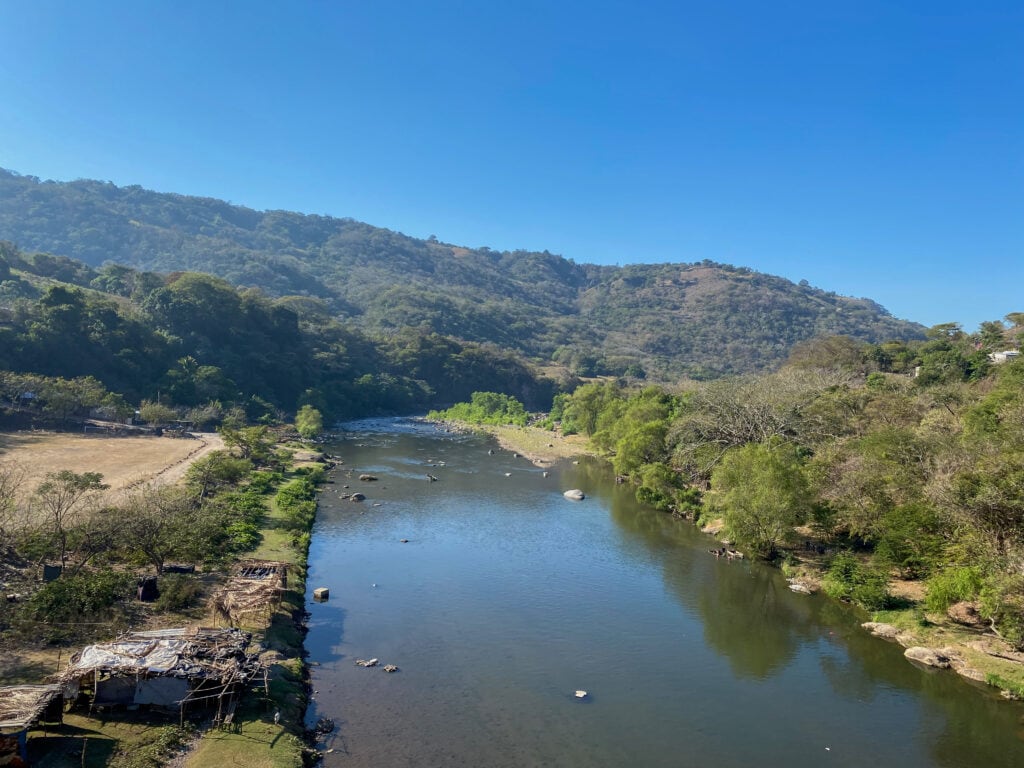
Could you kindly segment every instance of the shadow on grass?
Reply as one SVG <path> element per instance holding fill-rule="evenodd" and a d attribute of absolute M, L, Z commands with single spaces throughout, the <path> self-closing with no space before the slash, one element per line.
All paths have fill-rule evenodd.
<path fill-rule="evenodd" d="M 885 608 L 888 610 L 908 610 L 919 606 L 920 603 L 904 596 L 891 596 L 886 602 Z"/>
<path fill-rule="evenodd" d="M 116 741 L 109 737 L 94 735 L 95 732 L 71 726 L 61 726 L 41 734 L 33 734 L 28 743 L 29 764 L 41 768 L 61 768 L 65 766 L 83 766 L 87 768 L 103 768 L 108 765 L 116 750 Z"/>
<path fill-rule="evenodd" d="M 9 655 L 0 662 L 0 680 L 9 685 L 24 684 L 36 684 L 46 676 L 55 671 L 55 663 L 37 659 L 30 659 L 17 653 Z"/>

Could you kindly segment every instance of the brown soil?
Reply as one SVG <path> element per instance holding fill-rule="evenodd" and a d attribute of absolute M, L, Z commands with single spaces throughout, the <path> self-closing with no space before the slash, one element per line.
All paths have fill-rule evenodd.
<path fill-rule="evenodd" d="M 14 463 L 25 473 L 21 491 L 28 495 L 49 473 L 64 470 L 79 472 L 99 472 L 110 487 L 109 494 L 115 494 L 126 488 L 145 483 L 172 483 L 180 480 L 191 463 L 211 451 L 224 448 L 222 437 L 215 433 L 197 433 L 195 439 L 143 436 L 121 436 L 33 431 L 29 432 L 0 433 L 0 460 Z"/>

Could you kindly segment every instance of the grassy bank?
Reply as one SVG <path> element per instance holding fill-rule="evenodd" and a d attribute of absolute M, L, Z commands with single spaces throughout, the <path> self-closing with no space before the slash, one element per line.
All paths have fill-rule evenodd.
<path fill-rule="evenodd" d="M 251 554 L 254 559 L 282 561 L 290 564 L 287 589 L 266 627 L 253 627 L 254 643 L 260 644 L 268 671 L 266 685 L 260 680 L 238 707 L 232 728 L 209 729 L 194 748 L 184 768 L 222 768 L 226 765 L 243 765 L 254 768 L 300 768 L 315 756 L 306 745 L 304 718 L 308 700 L 307 669 L 304 658 L 304 601 L 309 540 L 313 520 L 310 516 L 303 530 L 292 527 L 294 516 L 277 494 L 271 501 L 261 533 L 261 545 Z M 285 479 L 286 484 L 312 467 L 325 468 L 321 463 L 307 463 L 293 469 Z"/>
<path fill-rule="evenodd" d="M 578 435 L 564 436 L 557 432 L 535 427 L 524 427 L 509 425 L 492 425 L 470 424 L 454 422 L 454 428 L 464 431 L 473 431 L 492 435 L 503 448 L 520 454 L 539 466 L 549 465 L 559 460 L 573 458 L 584 455 L 597 455 L 585 437 Z"/>

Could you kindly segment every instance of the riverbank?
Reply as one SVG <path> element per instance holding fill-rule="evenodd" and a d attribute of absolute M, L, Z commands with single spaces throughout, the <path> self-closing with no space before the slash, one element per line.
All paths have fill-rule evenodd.
<path fill-rule="evenodd" d="M 893 608 L 871 612 L 855 607 L 865 615 L 862 629 L 881 639 L 899 644 L 908 660 L 916 664 L 954 672 L 973 683 L 993 686 L 1005 699 L 1024 700 L 1024 654 L 1017 651 L 979 622 L 972 624 L 957 623 L 950 615 L 925 611 L 925 587 L 923 582 L 902 580 L 894 575 L 888 582 L 888 591 L 892 598 Z M 799 529 L 798 534 L 813 546 L 781 547 L 780 567 L 794 591 L 809 594 L 819 592 L 831 557 L 823 543 L 813 539 L 810 529 Z M 700 529 L 719 540 L 724 527 L 723 520 L 713 520 Z"/>
<path fill-rule="evenodd" d="M 983 627 L 958 624 L 946 615 L 929 614 L 924 609 L 924 591 L 922 582 L 909 582 L 895 577 L 890 580 L 889 589 L 898 608 L 865 614 L 865 630 L 881 638 L 898 643 L 905 648 L 908 659 L 916 663 L 954 671 L 972 682 L 994 686 L 1007 699 L 1024 699 L 1024 654 L 1017 652 L 1007 643 Z M 528 427 L 459 424 L 459 428 L 476 430 L 492 435 L 504 449 L 519 453 L 541 468 L 564 459 L 585 455 L 600 456 L 584 437 L 577 435 L 565 436 L 552 431 Z M 817 592 L 829 562 L 828 557 L 812 549 L 783 548 L 782 569 L 797 591 Z M 717 538 L 722 529 L 721 520 L 703 528 L 704 532 Z"/>
<path fill-rule="evenodd" d="M 580 435 L 563 435 L 559 432 L 533 427 L 521 427 L 510 425 L 490 425 L 470 424 L 459 422 L 446 422 L 450 428 L 462 431 L 475 431 L 492 435 L 502 448 L 517 453 L 527 459 L 536 466 L 543 468 L 561 460 L 576 458 L 582 456 L 598 456 L 597 452 L 591 448 L 587 439 Z"/>
<path fill-rule="evenodd" d="M 253 644 L 261 650 L 260 657 L 268 672 L 261 696 L 251 695 L 241 702 L 229 728 L 209 728 L 189 746 L 189 751 L 179 768 L 222 768 L 226 765 L 267 766 L 273 768 L 300 768 L 313 762 L 318 757 L 307 741 L 305 718 L 309 698 L 308 669 L 305 646 L 305 593 L 310 538 L 314 517 L 300 530 L 288 530 L 289 513 L 275 496 L 264 519 L 260 546 L 249 556 L 256 560 L 283 562 L 289 565 L 286 589 L 265 626 L 247 628 L 253 631 Z M 330 467 L 318 454 L 302 451 L 297 453 L 284 482 L 310 472 L 323 472 Z"/>
<path fill-rule="evenodd" d="M 331 464 L 322 454 L 289 444 L 278 444 L 292 454 L 276 485 L 262 491 L 266 509 L 252 534 L 259 545 L 235 559 L 185 577 L 168 576 L 170 585 L 185 579 L 197 589 L 197 599 L 177 610 L 154 610 L 152 605 L 129 601 L 130 629 L 159 629 L 222 626 L 227 620 L 253 635 L 246 654 L 258 654 L 266 673 L 251 682 L 229 717 L 214 723 L 207 713 L 190 722 L 190 712 L 180 723 L 178 714 L 168 717 L 157 712 L 121 710 L 100 716 L 74 709 L 64 715 L 64 725 L 31 730 L 27 744 L 33 764 L 47 768 L 62 768 L 73 765 L 88 768 L 156 768 L 170 764 L 177 768 L 219 768 L 233 764 L 295 768 L 310 764 L 316 754 L 306 742 L 305 718 L 308 672 L 305 661 L 305 590 L 308 549 L 314 514 L 298 517 L 279 503 L 280 496 L 273 492 L 298 479 L 315 482 Z M 224 619 L 215 612 L 212 602 L 219 590 L 229 584 L 240 560 L 274 561 L 288 568 L 283 590 L 260 617 L 250 615 L 241 622 Z M 27 643 L 5 649 L 2 667 L 5 683 L 37 683 L 60 670 L 71 653 L 89 643 L 113 640 L 116 632 L 103 625 L 85 627 L 73 646 L 60 648 Z M 175 461 L 173 468 L 180 471 L 206 451 L 193 450 L 191 455 Z"/>

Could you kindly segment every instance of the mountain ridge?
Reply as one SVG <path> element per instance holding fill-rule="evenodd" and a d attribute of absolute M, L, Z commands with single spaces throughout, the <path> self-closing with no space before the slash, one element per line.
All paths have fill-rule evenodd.
<path fill-rule="evenodd" d="M 26 250 L 37 250 L 75 258 L 95 267 L 110 262 L 159 272 L 202 271 L 222 277 L 238 286 L 256 286 L 271 296 L 306 295 L 324 301 L 331 312 L 375 335 L 388 335 L 410 327 L 475 342 L 498 344 L 538 361 L 554 360 L 581 374 L 633 372 L 663 379 L 684 376 L 699 378 L 766 370 L 778 365 L 795 344 L 818 335 L 843 334 L 868 342 L 922 337 L 923 326 L 896 318 L 872 300 L 851 298 L 746 268 L 712 262 L 635 264 L 618 267 L 579 263 L 545 251 L 495 251 L 412 237 L 352 219 L 276 210 L 259 211 L 218 200 L 89 180 L 56 183 L 0 169 L 0 236 Z"/>

